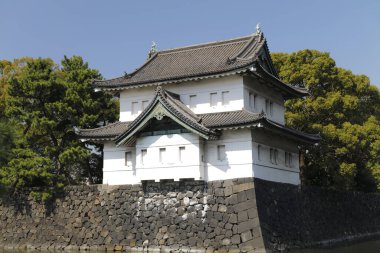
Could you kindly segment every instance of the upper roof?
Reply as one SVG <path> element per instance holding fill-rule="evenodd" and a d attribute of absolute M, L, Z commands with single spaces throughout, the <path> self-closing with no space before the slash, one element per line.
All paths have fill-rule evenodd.
<path fill-rule="evenodd" d="M 159 51 L 155 53 L 139 68 L 135 71 L 122 77 L 106 80 L 95 80 L 93 84 L 95 87 L 107 90 L 114 90 L 151 85 L 159 85 L 167 83 L 180 82 L 218 76 L 216 77 L 246 72 L 253 67 L 258 64 L 264 68 L 271 76 L 278 79 L 278 75 L 273 65 L 264 35 L 260 32 L 249 36 L 232 39 L 166 50 Z M 298 96 L 303 96 L 307 93 L 294 88 L 294 94 Z M 287 89 L 293 89 L 293 87 L 281 82 L 281 85 L 287 86 Z"/>

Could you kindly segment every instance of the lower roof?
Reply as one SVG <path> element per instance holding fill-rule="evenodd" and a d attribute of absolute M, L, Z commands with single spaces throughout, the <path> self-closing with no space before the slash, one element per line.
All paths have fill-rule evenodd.
<path fill-rule="evenodd" d="M 202 114 L 196 114 L 200 118 L 199 123 L 211 131 L 215 131 L 227 129 L 235 129 L 249 127 L 261 128 L 270 131 L 295 139 L 300 142 L 307 143 L 316 143 L 321 139 L 319 135 L 303 133 L 303 132 L 290 128 L 266 118 L 265 114 L 254 113 L 244 110 L 237 111 L 233 111 Z M 127 131 L 132 122 L 115 122 L 103 127 L 92 129 L 79 129 L 77 134 L 81 139 L 91 141 L 114 141 L 121 135 Z"/>

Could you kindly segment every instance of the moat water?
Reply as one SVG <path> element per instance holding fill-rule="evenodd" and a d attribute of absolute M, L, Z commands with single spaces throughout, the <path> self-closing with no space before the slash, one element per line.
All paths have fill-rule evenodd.
<path fill-rule="evenodd" d="M 335 248 L 317 249 L 311 249 L 295 250 L 291 250 L 290 253 L 380 253 L 380 240 L 375 240 L 377 241 L 371 241 L 352 244 L 353 245 L 334 247 Z"/>
<path fill-rule="evenodd" d="M 333 248 L 325 249 L 314 249 L 292 250 L 288 252 L 290 253 L 380 253 L 380 240 L 375 240 L 377 241 L 371 241 L 358 243 L 346 246 L 342 246 Z M 50 253 L 55 252 L 64 253 L 64 251 L 41 251 L 35 250 L 31 251 L 19 250 L 8 250 L 0 249 L 0 253 L 27 253 L 31 252 L 36 253 Z M 77 252 L 73 251 L 69 251 L 67 252 L 74 253 L 80 253 L 79 251 Z M 102 253 L 100 252 L 98 251 L 98 253 Z"/>

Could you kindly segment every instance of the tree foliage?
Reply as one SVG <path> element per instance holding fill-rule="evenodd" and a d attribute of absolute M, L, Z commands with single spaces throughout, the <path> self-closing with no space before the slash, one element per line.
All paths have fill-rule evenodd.
<path fill-rule="evenodd" d="M 21 188 L 38 186 L 42 191 L 40 197 L 45 198 L 50 195 L 49 188 L 58 188 L 64 185 L 80 183 L 84 181 L 99 182 L 100 163 L 92 161 L 101 159 L 99 153 L 90 152 L 101 148 L 96 146 L 89 148 L 86 144 L 79 141 L 75 133 L 76 127 L 84 128 L 95 127 L 102 123 L 116 120 L 117 104 L 109 95 L 94 92 L 91 86 L 91 79 L 101 78 L 99 72 L 88 67 L 81 57 L 74 56 L 70 58 L 64 57 L 60 66 L 56 64 L 50 59 L 28 59 L 25 65 L 8 75 L 5 81 L 7 98 L 4 106 L 6 117 L 16 122 L 20 135 L 17 147 L 12 150 L 12 158 L 2 169 L 0 176 L 1 183 L 14 191 Z"/>
<path fill-rule="evenodd" d="M 351 71 L 337 67 L 334 60 L 327 53 L 314 50 L 303 50 L 291 54 L 281 53 L 272 53 L 272 58 L 281 78 L 284 82 L 305 87 L 309 90 L 310 96 L 304 99 L 296 99 L 286 102 L 286 121 L 289 126 L 307 132 L 320 133 L 323 139 L 318 145 L 306 148 L 305 161 L 305 168 L 302 168 L 303 182 L 307 184 L 317 185 L 329 188 L 348 190 L 372 191 L 376 189 L 380 190 L 380 99 L 378 88 L 370 84 L 369 78 L 364 75 L 355 75 Z"/>
<path fill-rule="evenodd" d="M 11 157 L 12 151 L 12 150 L 15 146 L 15 132 L 10 123 L 0 119 L 0 168 L 8 163 Z"/>

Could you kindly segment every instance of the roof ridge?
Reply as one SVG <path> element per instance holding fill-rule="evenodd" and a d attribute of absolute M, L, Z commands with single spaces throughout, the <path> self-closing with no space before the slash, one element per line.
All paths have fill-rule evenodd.
<path fill-rule="evenodd" d="M 252 115 L 253 116 L 259 115 L 261 113 L 257 113 L 249 111 L 244 108 L 241 108 L 243 109 L 229 111 L 213 112 L 204 113 L 196 114 L 198 116 L 208 115 L 215 114 L 230 113 L 245 112 Z"/>
<path fill-rule="evenodd" d="M 249 36 L 245 36 L 234 38 L 216 41 L 201 43 L 185 46 L 172 48 L 160 50 L 159 49 L 158 54 L 163 54 L 175 52 L 180 51 L 185 51 L 200 48 L 204 47 L 205 48 L 219 46 L 228 44 L 232 44 L 238 42 L 242 42 L 242 41 L 253 37 L 257 35 L 247 35 Z"/>
<path fill-rule="evenodd" d="M 85 129 L 79 128 L 79 131 L 82 132 L 91 131 L 95 131 L 101 129 L 113 127 L 122 123 L 128 123 L 130 122 L 120 121 L 116 121 L 111 123 L 110 123 L 104 126 L 100 126 L 95 128 Z"/>
<path fill-rule="evenodd" d="M 120 76 L 116 77 L 108 79 L 103 80 L 99 79 L 94 79 L 93 78 L 92 83 L 98 82 L 96 83 L 103 82 L 107 82 L 112 81 L 118 79 L 125 78 L 125 76 Z"/>

